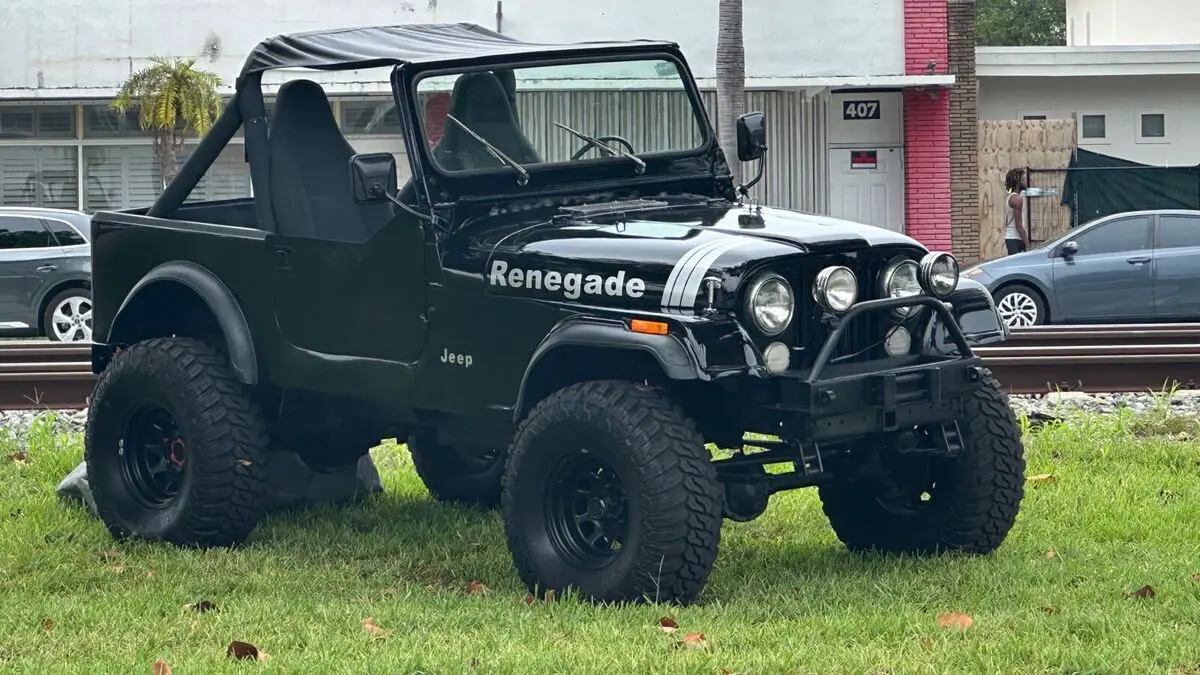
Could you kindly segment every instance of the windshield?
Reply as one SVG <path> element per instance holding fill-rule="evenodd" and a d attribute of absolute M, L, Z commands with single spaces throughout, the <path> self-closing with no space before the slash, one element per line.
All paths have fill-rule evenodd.
<path fill-rule="evenodd" d="M 660 153 L 695 150 L 704 143 L 705 134 L 675 62 L 661 58 L 580 63 L 443 74 L 421 78 L 417 84 L 418 104 L 423 110 L 423 134 L 438 168 L 449 173 L 485 169 L 510 171 L 519 182 L 529 179 L 525 167 L 546 163 L 591 162 L 603 159 L 628 163 L 631 174 L 645 170 L 645 157 Z"/>

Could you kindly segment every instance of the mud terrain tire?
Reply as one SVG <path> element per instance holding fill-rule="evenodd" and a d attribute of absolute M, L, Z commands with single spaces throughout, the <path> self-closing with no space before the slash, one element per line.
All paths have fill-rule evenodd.
<path fill-rule="evenodd" d="M 502 505 L 508 544 L 520 577 L 530 591 L 539 596 L 552 589 L 557 595 L 570 590 L 589 600 L 602 602 L 657 601 L 685 604 L 694 601 L 706 583 L 718 551 L 725 494 L 698 428 L 683 410 L 657 390 L 634 382 L 605 380 L 580 383 L 559 390 L 538 403 L 521 424 L 515 436 L 504 475 Z M 617 550 L 604 542 L 621 541 Z"/>
<path fill-rule="evenodd" d="M 98 379 L 90 404 L 85 439 L 85 460 L 98 514 L 114 537 L 165 541 L 188 547 L 223 547 L 241 544 L 256 527 L 264 512 L 264 479 L 270 441 L 260 411 L 244 386 L 236 380 L 224 355 L 212 346 L 192 338 L 157 338 L 134 344 L 116 356 Z M 175 473 L 169 482 L 160 478 L 167 469 Z"/>
<path fill-rule="evenodd" d="M 872 491 L 850 483 L 832 483 L 819 489 L 824 511 L 837 536 L 851 551 L 922 555 L 954 551 L 982 555 L 991 553 L 1002 544 L 1015 521 L 1024 493 L 1025 462 L 1019 427 L 1005 394 L 995 379 L 986 370 L 982 385 L 968 400 L 959 424 L 964 446 L 957 458 L 941 460 L 946 484 L 936 486 L 930 500 L 915 512 L 901 515 L 885 507 Z"/>

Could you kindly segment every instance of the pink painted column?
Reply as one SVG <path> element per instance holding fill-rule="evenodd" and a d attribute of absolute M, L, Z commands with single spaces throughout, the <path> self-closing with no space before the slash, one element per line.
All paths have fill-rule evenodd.
<path fill-rule="evenodd" d="M 950 150 L 950 123 L 949 88 L 928 87 L 904 90 L 905 178 L 905 225 L 907 234 L 931 249 L 949 251 L 951 247 Z M 946 74 L 948 70 L 947 0 L 904 0 L 906 75 Z"/>

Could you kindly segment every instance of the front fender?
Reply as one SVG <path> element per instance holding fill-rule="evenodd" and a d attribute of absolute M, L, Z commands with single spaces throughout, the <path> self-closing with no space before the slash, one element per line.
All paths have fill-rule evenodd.
<path fill-rule="evenodd" d="M 968 344 L 972 347 L 985 346 L 1005 341 L 1009 334 L 1009 330 L 997 313 L 994 300 L 985 286 L 971 279 L 960 278 L 958 285 L 947 300 L 951 307 L 951 312 L 959 326 Z M 947 353 L 955 349 L 953 341 L 949 340 L 941 323 L 935 316 L 929 323 L 926 342 L 933 350 L 942 353 Z"/>
<path fill-rule="evenodd" d="M 108 332 L 109 341 L 119 338 L 126 331 L 132 328 L 129 323 L 137 319 L 131 318 L 129 309 L 140 293 L 160 283 L 177 283 L 194 293 L 211 311 L 223 333 L 230 363 L 238 380 L 247 385 L 255 385 L 258 381 L 258 364 L 249 326 L 238 302 L 230 289 L 211 272 L 202 266 L 186 261 L 172 261 L 160 265 L 152 269 L 134 285 L 116 312 Z"/>
<path fill-rule="evenodd" d="M 628 350 L 646 353 L 653 357 L 667 378 L 679 381 L 685 380 L 710 379 L 699 363 L 695 342 L 686 331 L 657 335 L 634 332 L 620 319 L 588 317 L 571 317 L 557 324 L 546 336 L 534 351 L 523 375 L 514 412 L 514 420 L 518 418 L 528 403 L 531 385 L 540 365 L 556 350 L 567 347 L 580 347 L 613 350 Z"/>

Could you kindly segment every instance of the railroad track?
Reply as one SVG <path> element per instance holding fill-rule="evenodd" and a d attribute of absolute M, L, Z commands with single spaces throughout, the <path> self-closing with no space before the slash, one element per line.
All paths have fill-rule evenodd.
<path fill-rule="evenodd" d="M 1036 394 L 1056 391 L 1103 392 L 1144 392 L 1175 388 L 1200 389 L 1200 323 L 1176 324 L 1123 324 L 1049 326 L 1015 329 L 1004 345 L 980 348 L 976 350 L 1006 389 L 1012 394 Z M 0 410 L 76 409 L 84 407 L 94 385 L 88 345 L 8 340 L 0 342 Z"/>

